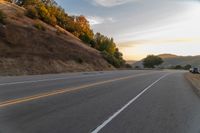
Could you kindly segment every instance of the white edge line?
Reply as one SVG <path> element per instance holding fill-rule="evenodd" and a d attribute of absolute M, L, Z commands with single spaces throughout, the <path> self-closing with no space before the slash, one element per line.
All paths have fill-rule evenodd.
<path fill-rule="evenodd" d="M 29 83 L 33 83 L 42 82 L 51 81 L 62 80 L 72 78 L 70 77 L 62 77 L 60 78 L 48 78 L 36 80 L 32 80 L 20 81 L 12 82 L 0 83 L 0 86 L 11 85 L 22 84 Z M 89 78 L 91 75 L 91 77 L 96 75 L 96 73 L 89 75 L 87 75 Z M 86 75 L 80 75 L 78 78 L 81 78 L 86 76 Z M 78 77 L 71 77 L 73 78 L 77 78 Z M 98 72 L 97 74 L 99 74 Z"/>
<path fill-rule="evenodd" d="M 11 85 L 19 84 L 28 83 L 35 83 L 39 82 L 52 81 L 65 79 L 69 79 L 65 77 L 66 78 L 62 78 L 48 79 L 39 80 L 29 81 L 24 81 L 16 82 L 4 83 L 0 84 L 0 86 Z"/>
<path fill-rule="evenodd" d="M 19 84 L 30 83 L 44 82 L 48 81 L 52 81 L 61 80 L 68 79 L 71 77 L 63 77 L 61 78 L 49 78 L 36 80 L 24 81 L 11 82 L 1 83 L 0 82 L 0 86 L 13 85 Z M 81 78 L 85 76 L 86 75 L 80 75 L 78 78 Z M 88 77 L 92 76 L 96 76 L 97 75 L 92 75 L 88 76 L 87 74 Z M 76 78 L 78 77 L 74 77 Z"/>
<path fill-rule="evenodd" d="M 13 85 L 19 84 L 32 83 L 42 82 L 51 81 L 61 80 L 70 79 L 70 77 L 64 77 L 60 78 L 52 78 L 48 79 L 34 80 L 26 81 L 12 82 L 0 83 L 0 86 Z M 77 78 L 81 78 L 85 76 L 85 75 L 82 75 Z M 89 76 L 87 75 L 88 77 L 92 76 L 90 77 L 95 76 L 97 75 L 91 75 Z"/>
<path fill-rule="evenodd" d="M 120 109 L 111 116 L 100 125 L 94 130 L 90 133 L 97 133 L 101 130 L 110 122 L 116 117 L 124 110 L 131 104 L 135 101 L 143 94 L 149 89 L 157 83 L 164 78 L 170 74 L 166 74 L 164 75 L 157 80 L 147 87 L 135 97 L 132 99 Z"/>

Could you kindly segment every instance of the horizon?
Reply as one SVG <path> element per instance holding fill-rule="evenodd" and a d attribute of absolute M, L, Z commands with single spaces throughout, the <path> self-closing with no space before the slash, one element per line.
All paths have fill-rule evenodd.
<path fill-rule="evenodd" d="M 161 53 L 163 54 L 159 54 L 155 56 L 166 55 L 171 55 L 179 57 L 191 57 L 200 56 L 200 54 L 198 55 L 179 55 L 168 53 Z M 144 58 L 137 60 L 125 60 L 129 62 L 134 61 L 140 61 L 145 58 L 144 56 Z M 151 54 L 150 53 L 150 55 L 151 55 Z M 148 55 L 147 54 L 147 56 L 148 56 Z"/>
<path fill-rule="evenodd" d="M 160 1 L 156 0 L 112 0 L 108 1 L 102 0 L 78 0 L 74 1 L 66 0 L 65 1 L 59 0 L 55 1 L 67 11 L 71 15 L 84 15 L 89 21 L 94 32 L 100 32 L 110 37 L 113 37 L 117 44 L 120 50 L 123 54 L 126 60 L 139 60 L 151 54 L 157 55 L 165 53 L 169 53 L 177 55 L 186 56 L 190 55 L 191 56 L 199 55 L 200 43 L 200 24 L 200 2 L 196 0 L 177 0 L 173 1 L 169 0 L 164 0 Z"/>

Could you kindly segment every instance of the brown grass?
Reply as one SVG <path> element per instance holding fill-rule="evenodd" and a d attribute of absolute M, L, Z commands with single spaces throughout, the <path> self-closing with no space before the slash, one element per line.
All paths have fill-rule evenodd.
<path fill-rule="evenodd" d="M 196 92 L 200 95 L 200 74 L 198 74 L 186 73 L 185 75 L 186 79 L 190 81 L 190 82 L 193 86 L 194 87 Z"/>
<path fill-rule="evenodd" d="M 58 73 L 63 72 L 86 71 L 110 70 L 115 69 L 103 59 L 100 53 L 96 50 L 91 48 L 84 44 L 77 38 L 68 32 L 58 27 L 59 26 L 53 27 L 48 25 L 39 20 L 34 20 L 27 17 L 25 15 L 23 12 L 25 12 L 23 8 L 18 7 L 12 4 L 0 0 L 0 9 L 4 11 L 8 17 L 6 26 L 0 26 L 0 75 L 12 75 L 35 74 Z M 34 28 L 34 24 L 39 22 L 46 30 L 44 31 Z M 62 31 L 58 36 L 57 30 Z M 20 13 L 24 17 L 18 17 Z"/>

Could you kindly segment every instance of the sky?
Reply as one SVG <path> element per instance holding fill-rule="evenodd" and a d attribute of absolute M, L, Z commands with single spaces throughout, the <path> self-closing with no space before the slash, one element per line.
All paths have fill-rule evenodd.
<path fill-rule="evenodd" d="M 109 37 L 113 37 L 123 55 L 126 60 L 139 60 L 151 54 L 157 55 L 159 54 L 168 53 L 185 56 L 192 55 L 200 55 L 200 0 L 56 0 L 59 5 L 63 7 L 68 14 L 73 15 L 82 15 L 86 16 L 89 21 L 94 32 L 99 32 Z"/>

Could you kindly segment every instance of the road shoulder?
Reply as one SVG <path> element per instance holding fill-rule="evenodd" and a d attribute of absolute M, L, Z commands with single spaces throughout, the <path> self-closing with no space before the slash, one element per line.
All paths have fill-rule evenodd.
<path fill-rule="evenodd" d="M 192 87 L 196 93 L 200 96 L 200 74 L 196 74 L 186 73 L 185 76 L 185 78 L 189 81 L 192 86 Z"/>

